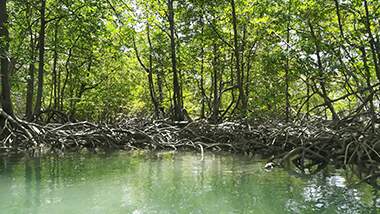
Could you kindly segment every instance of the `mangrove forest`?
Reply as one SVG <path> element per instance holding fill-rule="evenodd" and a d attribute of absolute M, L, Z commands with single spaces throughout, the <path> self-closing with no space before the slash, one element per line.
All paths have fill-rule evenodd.
<path fill-rule="evenodd" d="M 380 2 L 376 0 L 0 0 L 0 209 L 8 213 L 376 213 L 380 210 Z"/>

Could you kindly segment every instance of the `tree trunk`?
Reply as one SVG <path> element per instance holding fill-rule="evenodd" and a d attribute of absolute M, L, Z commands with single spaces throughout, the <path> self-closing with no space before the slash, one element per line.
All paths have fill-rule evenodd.
<path fill-rule="evenodd" d="M 291 11 L 291 1 L 289 1 L 288 10 L 287 30 L 286 39 L 287 44 L 285 45 L 287 46 L 286 51 L 287 57 L 286 55 L 285 74 L 285 90 L 286 108 L 286 121 L 288 122 L 291 116 L 291 111 L 290 113 L 291 108 L 290 103 L 289 82 L 290 82 L 289 77 L 289 60 L 290 56 L 289 52 L 290 34 L 290 25 L 291 17 L 290 19 Z"/>
<path fill-rule="evenodd" d="M 204 87 L 204 57 L 205 53 L 204 46 L 203 38 L 204 34 L 204 26 L 203 19 L 201 19 L 202 28 L 201 29 L 202 42 L 201 43 L 201 60 L 200 77 L 200 81 L 201 99 L 201 109 L 200 118 L 203 119 L 205 118 L 205 105 L 206 93 Z"/>
<path fill-rule="evenodd" d="M 372 54 L 373 62 L 375 67 L 376 75 L 378 79 L 379 82 L 380 80 L 380 70 L 379 59 L 377 55 L 376 48 L 376 42 L 373 35 L 371 27 L 368 5 L 366 0 L 364 0 L 364 4 L 363 5 L 365 9 L 366 16 L 365 17 L 365 25 L 368 36 L 369 41 Z"/>
<path fill-rule="evenodd" d="M 34 80 L 35 66 L 33 60 L 29 65 L 29 71 L 27 83 L 27 88 L 26 107 L 26 118 L 28 121 L 32 121 L 33 119 L 33 105 L 34 87 Z M 31 54 L 32 60 L 34 59 L 34 53 Z M 33 43 L 30 47 L 34 47 Z"/>
<path fill-rule="evenodd" d="M 213 76 L 212 81 L 213 87 L 212 85 L 213 93 L 213 99 L 212 112 L 211 121 L 214 121 L 212 122 L 217 123 L 219 120 L 219 113 L 220 101 L 220 97 L 218 85 L 218 67 L 219 61 L 218 48 L 216 44 L 214 44 L 213 47 L 213 52 L 214 56 L 213 63 Z"/>
<path fill-rule="evenodd" d="M 0 54 L 1 76 L 1 100 L 2 110 L 9 115 L 13 116 L 13 110 L 11 98 L 11 88 L 9 76 L 9 55 L 8 57 L 9 51 L 9 32 L 7 28 L 8 22 L 8 17 L 6 4 L 6 0 L 0 0 Z M 3 118 L 0 118 L 0 125 L 2 128 L 4 122 Z"/>
<path fill-rule="evenodd" d="M 375 105 L 374 107 L 373 97 L 374 91 L 371 85 L 371 75 L 370 70 L 367 59 L 367 54 L 364 46 L 362 46 L 361 50 L 362 54 L 361 55 L 363 63 L 364 68 L 366 73 L 366 78 L 367 87 L 369 88 L 369 92 L 371 96 L 369 101 L 369 111 L 371 119 L 371 124 L 372 132 L 376 131 L 375 130 L 375 125 L 377 118 L 375 111 Z"/>
<path fill-rule="evenodd" d="M 312 38 L 313 38 L 315 47 L 315 53 L 317 57 L 317 62 L 319 74 L 318 80 L 319 78 L 319 84 L 322 91 L 321 93 L 318 88 L 316 88 L 317 92 L 323 99 L 325 103 L 325 104 L 330 111 L 332 115 L 332 119 L 335 120 L 339 120 L 339 117 L 336 112 L 332 102 L 328 95 L 328 93 L 325 85 L 324 70 L 321 57 L 321 51 L 320 42 L 316 35 L 313 27 L 311 23 L 312 22 L 308 22 Z"/>
<path fill-rule="evenodd" d="M 306 83 L 307 91 L 306 89 L 307 93 L 306 91 L 307 95 L 306 110 L 306 119 L 309 119 L 310 113 L 310 99 L 309 101 L 310 97 L 310 75 L 308 71 L 307 73 Z"/>
<path fill-rule="evenodd" d="M 40 22 L 39 45 L 38 43 L 39 49 L 39 57 L 38 78 L 38 84 L 36 102 L 34 115 L 38 116 L 40 114 L 42 105 L 43 91 L 44 71 L 44 64 L 45 44 L 45 31 L 46 25 L 45 14 L 46 0 L 41 0 L 41 6 L 40 11 L 41 15 Z"/>
<path fill-rule="evenodd" d="M 26 109 L 25 116 L 28 121 L 32 121 L 33 119 L 33 103 L 34 89 L 35 61 L 35 42 L 33 34 L 32 23 L 32 5 L 29 5 L 28 11 L 27 14 L 30 18 L 30 20 L 28 20 L 30 39 L 30 57 L 29 70 L 27 82 L 27 86 L 26 105 Z"/>
<path fill-rule="evenodd" d="M 57 110 L 58 108 L 59 102 L 58 95 L 58 91 L 57 89 L 59 88 L 57 78 L 57 70 L 58 54 L 58 36 L 59 22 L 58 20 L 55 26 L 54 39 L 54 48 L 53 59 L 52 80 L 53 85 L 52 90 L 53 94 L 53 110 Z"/>
<path fill-rule="evenodd" d="M 150 35 L 150 27 L 148 22 L 147 27 L 147 36 L 149 47 L 149 63 L 148 76 L 149 88 L 150 94 L 154 109 L 155 115 L 155 116 L 158 120 L 160 118 L 159 107 L 159 103 L 158 103 L 154 87 L 153 74 L 153 49 L 151 40 Z"/>
<path fill-rule="evenodd" d="M 240 50 L 238 40 L 238 30 L 236 13 L 235 6 L 235 1 L 231 0 L 232 16 L 233 31 L 234 33 L 233 38 L 234 36 L 234 47 L 235 63 L 236 73 L 237 85 L 239 92 L 237 101 L 236 105 L 239 111 L 241 111 L 244 115 L 247 109 L 246 103 L 244 102 L 245 98 L 244 90 L 240 66 Z"/>
<path fill-rule="evenodd" d="M 160 113 L 160 117 L 165 117 L 165 113 L 162 104 L 164 100 L 163 82 L 163 70 L 159 69 L 158 68 L 156 74 L 157 82 L 158 98 L 157 102 L 158 101 Z"/>
<path fill-rule="evenodd" d="M 59 103 L 60 101 L 59 107 L 60 105 L 59 110 L 62 111 L 63 111 L 64 107 L 64 103 L 66 90 L 66 86 L 68 85 L 68 82 L 71 77 L 70 65 L 71 61 L 72 55 L 73 50 L 76 45 L 76 44 L 81 37 L 82 36 L 77 36 L 77 37 L 70 48 L 68 52 L 68 56 L 65 63 L 65 69 L 66 73 L 62 84 L 62 88 L 59 90 L 60 98 Z M 61 83 L 61 74 L 59 71 L 59 80 L 58 78 L 59 84 L 58 84 L 60 87 Z"/>
<path fill-rule="evenodd" d="M 173 119 L 177 121 L 181 121 L 185 119 L 184 118 L 182 112 L 181 99 L 180 94 L 181 94 L 180 90 L 178 73 L 177 68 L 176 50 L 175 33 L 175 25 L 174 14 L 173 1 L 175 0 L 169 0 L 167 1 L 168 9 L 168 19 L 170 27 L 170 34 L 171 56 L 172 67 L 173 79 L 173 105 L 174 110 Z"/>
<path fill-rule="evenodd" d="M 149 67 L 145 67 L 147 66 L 145 65 L 140 57 L 136 44 L 134 37 L 133 40 L 133 49 L 134 47 L 136 57 L 139 63 L 143 69 L 148 75 L 148 85 L 151 101 L 153 105 L 153 109 L 155 114 L 155 118 L 160 118 L 159 105 L 156 95 L 154 86 L 153 73 L 153 49 L 150 36 L 150 27 L 148 22 L 146 29 L 147 31 L 147 36 L 149 47 Z"/>

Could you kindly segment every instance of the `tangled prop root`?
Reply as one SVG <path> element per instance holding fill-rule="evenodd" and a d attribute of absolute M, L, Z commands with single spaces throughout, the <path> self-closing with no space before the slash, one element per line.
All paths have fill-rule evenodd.
<path fill-rule="evenodd" d="M 251 124 L 244 122 L 227 122 L 219 124 L 211 124 L 204 120 L 187 123 L 174 124 L 165 120 L 150 121 L 146 120 L 128 120 L 120 122 L 116 125 L 98 124 L 87 122 L 42 125 L 26 122 L 12 117 L 1 111 L 1 115 L 6 119 L 1 134 L 0 151 L 8 151 L 12 150 L 25 151 L 40 149 L 47 151 L 68 151 L 84 149 L 112 149 L 133 150 L 137 149 L 160 150 L 194 150 L 202 152 L 207 151 L 226 151 L 249 154 L 259 154 L 272 158 L 274 165 L 285 165 L 292 164 L 303 171 L 312 171 L 316 172 L 328 164 L 333 164 L 340 166 L 354 165 L 359 166 L 371 176 L 380 174 L 380 130 L 368 131 L 364 122 L 348 123 L 336 123 L 329 121 L 316 120 L 310 121 L 299 121 L 291 123 L 281 123 L 277 121 L 266 121 L 265 123 Z M 375 176 L 375 181 L 379 176 Z"/>

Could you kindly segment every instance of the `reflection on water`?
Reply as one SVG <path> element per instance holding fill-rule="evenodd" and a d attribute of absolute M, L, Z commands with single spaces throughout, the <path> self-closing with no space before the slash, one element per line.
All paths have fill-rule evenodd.
<path fill-rule="evenodd" d="M 118 153 L 109 155 L 73 155 L 62 157 L 24 158 L 0 158 L 0 213 L 7 213 L 376 213 L 380 211 L 380 197 L 378 191 L 366 185 L 362 185 L 355 188 L 347 188 L 349 184 L 358 181 L 350 173 L 327 170 L 308 178 L 291 175 L 284 170 L 276 169 L 271 172 L 267 172 L 262 168 L 264 163 L 237 156 L 208 154 L 202 159 L 196 154 L 183 153 L 175 154 L 159 154 Z"/>

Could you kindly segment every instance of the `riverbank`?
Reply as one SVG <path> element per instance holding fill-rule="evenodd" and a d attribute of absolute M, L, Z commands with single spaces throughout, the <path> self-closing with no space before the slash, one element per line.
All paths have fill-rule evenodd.
<path fill-rule="evenodd" d="M 380 175 L 380 129 L 370 130 L 364 121 L 359 122 L 345 121 L 336 122 L 319 120 L 306 120 L 287 123 L 280 121 L 242 121 L 226 122 L 219 124 L 211 124 L 204 120 L 180 123 L 173 123 L 168 120 L 158 120 L 154 121 L 139 119 L 124 120 L 116 124 L 97 124 L 85 121 L 76 123 L 40 125 L 8 117 L 7 121 L 2 133 L 2 143 L 0 147 L 0 152 L 21 152 L 36 151 L 49 153 L 87 150 L 91 151 L 106 150 L 135 150 L 140 149 L 156 151 L 165 150 L 185 150 L 198 151 L 202 154 L 206 151 L 223 151 L 244 154 L 253 156 L 259 155 L 268 159 L 270 163 L 268 167 L 293 165 L 303 173 L 316 173 L 330 163 L 338 168 L 355 165 L 363 175 L 364 181 L 376 180 Z"/>

